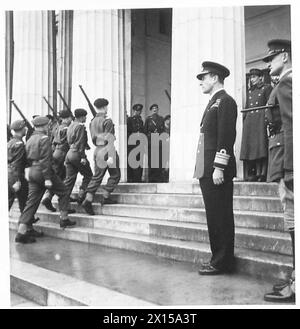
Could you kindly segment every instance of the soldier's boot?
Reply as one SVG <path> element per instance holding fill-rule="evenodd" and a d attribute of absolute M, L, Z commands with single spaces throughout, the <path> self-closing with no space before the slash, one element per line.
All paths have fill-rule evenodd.
<path fill-rule="evenodd" d="M 87 193 L 85 198 L 83 202 L 82 201 L 82 206 L 86 212 L 90 215 L 95 215 L 94 211 L 92 206 L 93 196 L 91 193 Z"/>
<path fill-rule="evenodd" d="M 80 206 L 81 205 L 85 198 L 85 191 L 82 189 L 80 189 L 78 195 L 77 202 Z"/>
<path fill-rule="evenodd" d="M 114 200 L 112 198 L 109 192 L 104 189 L 101 200 L 101 205 L 108 204 L 115 204 L 118 203 Z"/>
<path fill-rule="evenodd" d="M 28 234 L 33 237 L 36 238 L 40 238 L 44 236 L 44 233 L 42 231 L 38 231 L 33 228 L 32 228 L 28 230 L 27 233 Z"/>
<path fill-rule="evenodd" d="M 56 208 L 53 206 L 50 198 L 47 197 L 42 200 L 42 204 L 50 211 L 52 212 L 56 212 Z"/>
<path fill-rule="evenodd" d="M 60 227 L 64 229 L 64 228 L 69 227 L 71 227 L 77 224 L 76 223 L 75 221 L 71 221 L 68 217 L 67 215 L 68 211 L 61 211 L 60 214 L 61 212 L 60 219 Z"/>
<path fill-rule="evenodd" d="M 32 224 L 34 224 L 40 220 L 40 218 L 38 217 L 33 217 L 32 222 Z"/>
<path fill-rule="evenodd" d="M 77 202 L 77 199 L 70 196 L 69 201 L 70 202 Z"/>
<path fill-rule="evenodd" d="M 36 239 L 27 232 L 24 234 L 18 232 L 15 238 L 15 242 L 17 243 L 28 244 L 36 242 Z"/>

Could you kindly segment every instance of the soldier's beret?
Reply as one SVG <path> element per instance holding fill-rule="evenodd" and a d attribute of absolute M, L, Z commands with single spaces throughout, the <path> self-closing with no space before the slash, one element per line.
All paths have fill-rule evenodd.
<path fill-rule="evenodd" d="M 53 120 L 53 116 L 51 114 L 47 114 L 46 116 L 49 120 Z"/>
<path fill-rule="evenodd" d="M 164 118 L 164 121 L 172 119 L 171 118 L 171 116 L 170 115 L 166 115 Z"/>
<path fill-rule="evenodd" d="M 220 78 L 224 79 L 230 75 L 230 73 L 229 69 L 222 65 L 218 63 L 209 61 L 206 61 L 202 63 L 202 70 L 197 76 L 197 78 L 201 81 L 203 76 L 209 73 L 217 74 Z"/>
<path fill-rule="evenodd" d="M 32 118 L 33 119 L 36 117 L 40 116 L 38 115 L 33 115 Z"/>
<path fill-rule="evenodd" d="M 273 39 L 268 42 L 268 46 L 269 50 L 268 49 L 268 54 L 261 59 L 265 62 L 268 62 L 272 60 L 273 57 L 280 53 L 287 52 L 291 53 L 291 42 L 290 40 L 282 39 Z"/>
<path fill-rule="evenodd" d="M 250 69 L 249 74 L 252 75 L 261 76 L 263 75 L 263 71 L 259 69 L 253 68 L 254 69 Z"/>
<path fill-rule="evenodd" d="M 143 107 L 143 105 L 141 104 L 134 104 L 133 106 L 133 110 L 137 111 L 141 111 Z"/>
<path fill-rule="evenodd" d="M 87 111 L 81 108 L 79 108 L 75 110 L 74 113 L 76 118 L 82 117 L 87 115 Z"/>
<path fill-rule="evenodd" d="M 102 108 L 103 107 L 108 105 L 109 103 L 107 99 L 103 98 L 99 98 L 94 101 L 94 106 L 98 109 Z"/>
<path fill-rule="evenodd" d="M 150 110 L 152 110 L 154 108 L 158 108 L 158 105 L 157 104 L 153 104 L 150 106 Z"/>
<path fill-rule="evenodd" d="M 63 119 L 66 118 L 71 117 L 71 114 L 68 110 L 64 109 L 65 110 L 61 110 L 59 113 L 59 117 Z"/>
<path fill-rule="evenodd" d="M 47 125 L 49 122 L 50 121 L 48 117 L 46 116 L 39 116 L 35 117 L 32 121 L 32 122 L 35 127 Z"/>
<path fill-rule="evenodd" d="M 24 120 L 17 120 L 15 121 L 11 124 L 10 129 L 17 131 L 18 131 L 24 128 L 26 125 Z"/>

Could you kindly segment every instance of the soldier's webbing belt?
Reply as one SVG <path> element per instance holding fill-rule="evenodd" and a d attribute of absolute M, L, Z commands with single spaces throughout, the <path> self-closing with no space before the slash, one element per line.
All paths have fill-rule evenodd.
<path fill-rule="evenodd" d="M 270 109 L 278 107 L 278 105 L 264 105 L 266 106 L 261 106 L 249 108 L 243 109 L 240 111 L 244 113 L 245 112 L 249 112 L 253 111 L 262 110 Z"/>

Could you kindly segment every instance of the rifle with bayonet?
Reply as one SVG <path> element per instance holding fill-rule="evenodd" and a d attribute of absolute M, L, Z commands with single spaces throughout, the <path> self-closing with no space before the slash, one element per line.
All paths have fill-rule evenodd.
<path fill-rule="evenodd" d="M 70 113 L 73 120 L 75 119 L 75 118 L 71 110 L 63 96 L 59 90 L 57 92 L 61 99 L 63 103 L 66 108 Z"/>
<path fill-rule="evenodd" d="M 26 136 L 26 142 L 29 139 L 32 134 L 34 130 L 33 126 L 30 123 L 24 115 L 20 109 L 16 104 L 13 99 L 12 101 L 11 99 L 11 103 L 18 112 L 22 118 L 25 122 L 25 124 L 28 130 Z"/>
<path fill-rule="evenodd" d="M 91 112 L 94 117 L 98 114 L 97 113 L 94 107 L 90 101 L 82 86 L 83 85 L 79 85 L 79 87 L 83 94 L 87 102 Z"/>
<path fill-rule="evenodd" d="M 55 110 L 54 109 L 50 104 L 48 100 L 43 96 L 43 98 L 51 111 L 55 120 L 58 122 L 59 122 L 59 119 L 57 115 Z"/>

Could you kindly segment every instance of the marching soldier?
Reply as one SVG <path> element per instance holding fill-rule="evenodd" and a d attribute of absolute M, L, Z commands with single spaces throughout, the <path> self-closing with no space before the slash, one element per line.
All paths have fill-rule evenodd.
<path fill-rule="evenodd" d="M 49 120 L 47 117 L 39 116 L 32 121 L 35 129 L 28 141 L 26 145 L 26 150 L 27 158 L 30 163 L 29 176 L 29 196 L 24 209 L 19 219 L 19 223 L 18 232 L 15 238 L 15 242 L 24 243 L 32 243 L 36 241 L 34 237 L 27 233 L 32 225 L 32 219 L 38 208 L 43 195 L 46 189 L 49 189 L 59 196 L 60 220 L 60 227 L 64 228 L 75 225 L 76 223 L 69 220 L 68 213 L 69 201 L 65 186 L 61 180 L 54 172 L 52 165 L 52 153 L 50 141 L 48 134 L 48 126 Z"/>
<path fill-rule="evenodd" d="M 144 131 L 144 125 L 143 121 L 141 117 L 141 113 L 143 106 L 142 104 L 136 104 L 134 105 L 133 106 L 133 116 L 127 118 L 127 138 L 129 139 L 131 135 L 132 134 L 136 134 L 143 133 Z M 132 168 L 128 160 L 127 175 L 128 173 L 128 182 L 141 182 L 142 178 L 142 174 L 143 168 L 141 167 L 136 168 Z M 135 145 L 129 145 L 128 143 L 127 148 L 127 155 L 129 160 L 129 155 L 131 151 L 132 150 L 137 146 Z M 137 157 L 137 161 L 141 161 L 141 156 L 140 153 Z"/>
<path fill-rule="evenodd" d="M 83 109 L 76 109 L 74 112 L 75 116 L 75 120 L 71 123 L 67 130 L 67 141 L 70 147 L 66 155 L 65 166 L 66 164 L 66 175 L 65 184 L 67 188 L 68 193 L 68 197 L 70 197 L 77 178 L 77 174 L 80 173 L 83 177 L 82 183 L 79 189 L 78 197 L 77 202 L 80 204 L 83 200 L 85 196 L 86 189 L 93 175 L 90 165 L 85 152 L 87 144 L 87 137 L 86 128 L 84 124 L 86 121 L 87 111 Z"/>
<path fill-rule="evenodd" d="M 244 113 L 243 120 L 243 130 L 240 156 L 240 160 L 244 160 L 245 170 L 245 180 L 254 181 L 266 181 L 267 169 L 268 143 L 267 131 L 266 129 L 264 111 L 256 110 Z M 272 90 L 271 85 L 265 84 L 262 80 L 263 72 L 258 69 L 254 68 L 250 70 L 250 76 L 251 88 L 250 88 L 246 104 L 246 108 L 251 108 L 266 105 Z"/>
<path fill-rule="evenodd" d="M 284 210 L 284 222 L 286 231 L 290 232 L 292 247 L 293 265 L 295 269 L 294 217 L 294 191 L 293 168 L 293 130 L 292 97 L 292 69 L 291 42 L 288 40 L 282 40 L 276 39 L 268 42 L 269 51 L 267 56 L 262 59 L 269 64 L 270 76 L 279 76 L 279 80 L 270 96 L 269 104 L 277 106 L 278 111 L 274 108 L 267 113 L 269 130 L 271 135 L 269 141 L 269 169 L 268 180 L 277 182 L 279 194 Z M 273 286 L 273 291 L 264 295 L 265 301 L 280 302 L 291 302 L 295 301 L 295 272 L 293 271 L 290 278 L 285 282 L 281 282 Z"/>
<path fill-rule="evenodd" d="M 7 145 L 8 149 L 8 188 L 9 210 L 10 210 L 13 204 L 15 197 L 19 198 L 18 199 L 19 207 L 21 214 L 23 210 L 24 210 L 28 196 L 28 183 L 25 177 L 25 167 L 27 166 L 27 162 L 25 146 L 23 142 L 23 138 L 26 134 L 27 128 L 24 120 L 18 120 L 12 123 L 11 128 L 14 132 L 14 136 L 10 140 Z M 30 235 L 37 236 L 41 236 L 41 234 L 30 227 L 28 231 Z M 39 218 L 34 218 L 33 216 L 32 224 L 39 220 Z"/>
<path fill-rule="evenodd" d="M 164 118 L 158 114 L 159 108 L 157 104 L 151 104 L 150 109 L 151 114 L 146 118 L 145 123 L 145 127 L 144 129 L 148 139 L 148 178 L 149 182 L 162 182 L 162 145 L 160 141 L 158 148 L 152 151 L 153 146 L 152 143 L 151 138 L 156 137 L 155 134 L 158 136 L 164 132 Z M 158 166 L 153 165 L 156 161 L 154 161 L 158 159 Z"/>
<path fill-rule="evenodd" d="M 212 257 L 209 263 L 203 263 L 199 271 L 200 275 L 212 275 L 232 271 L 234 264 L 234 227 L 233 204 L 233 178 L 236 174 L 236 163 L 233 148 L 235 142 L 236 134 L 237 105 L 235 101 L 224 89 L 224 79 L 229 76 L 230 72 L 226 67 L 220 64 L 206 61 L 202 63 L 203 69 L 197 77 L 200 81 L 203 93 L 210 95 L 210 100 L 204 112 L 201 123 L 200 135 L 194 177 L 199 179 L 205 206 Z"/>
<path fill-rule="evenodd" d="M 96 108 L 97 114 L 90 123 L 90 131 L 93 144 L 96 146 L 94 153 L 94 164 L 95 172 L 88 186 L 86 197 L 82 205 L 87 213 L 91 215 L 94 215 L 92 204 L 94 196 L 101 183 L 106 172 L 108 171 L 110 176 L 105 187 L 103 187 L 103 197 L 102 204 L 111 204 L 116 203 L 109 197 L 117 185 L 120 179 L 119 157 L 114 145 L 115 137 L 115 131 L 113 121 L 109 118 L 107 118 L 107 107 L 109 103 L 106 99 L 101 98 L 95 100 L 94 105 Z"/>

